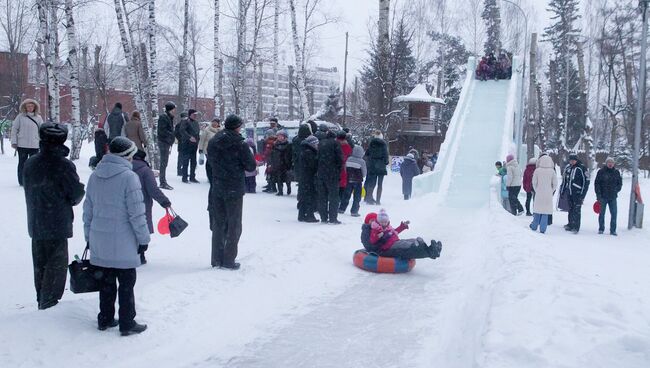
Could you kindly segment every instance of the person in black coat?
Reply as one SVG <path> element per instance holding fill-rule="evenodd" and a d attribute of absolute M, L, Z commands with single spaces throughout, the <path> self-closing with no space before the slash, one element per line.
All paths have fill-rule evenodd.
<path fill-rule="evenodd" d="M 421 173 L 414 156 L 411 152 L 405 156 L 405 157 L 400 167 L 400 174 L 402 178 L 402 188 L 404 199 L 407 200 L 411 198 L 412 190 L 412 184 L 413 178 Z"/>
<path fill-rule="evenodd" d="M 579 232 L 581 221 L 581 208 L 589 186 L 589 179 L 587 170 L 575 154 L 569 155 L 569 162 L 564 171 L 561 192 L 568 196 L 569 205 L 568 224 L 563 228 L 576 234 Z"/>
<path fill-rule="evenodd" d="M 368 175 L 364 186 L 366 191 L 365 202 L 369 204 L 381 204 L 381 199 L 383 188 L 383 179 L 387 172 L 386 167 L 389 162 L 388 148 L 381 132 L 376 130 L 373 135 L 365 155 L 368 165 Z M 377 187 L 376 200 L 372 198 L 375 187 Z"/>
<path fill-rule="evenodd" d="M 104 129 L 108 137 L 108 142 L 112 141 L 115 137 L 120 136 L 124 136 L 124 128 L 126 124 L 129 120 L 128 116 L 122 109 L 122 104 L 118 101 L 111 112 L 107 117 L 106 121 L 104 125 Z"/>
<path fill-rule="evenodd" d="M 183 120 L 179 129 L 180 138 L 179 145 L 179 149 L 181 153 L 182 169 L 182 183 L 200 183 L 196 179 L 197 154 L 200 137 L 200 127 L 197 118 L 197 111 L 191 108 L 188 112 L 188 119 Z"/>
<path fill-rule="evenodd" d="M 300 145 L 299 157 L 298 162 L 300 174 L 299 178 L 298 195 L 298 221 L 311 223 L 318 222 L 314 215 L 316 208 L 317 195 L 316 184 L 316 176 L 318 168 L 318 140 L 315 136 L 311 135 L 304 139 Z"/>
<path fill-rule="evenodd" d="M 270 158 L 269 172 L 273 177 L 273 182 L 277 184 L 277 196 L 283 196 L 283 187 L 286 182 L 287 194 L 291 195 L 291 182 L 289 176 L 289 171 L 292 167 L 292 147 L 287 140 L 288 136 L 286 130 L 280 130 L 277 134 L 277 139 L 274 144 Z"/>
<path fill-rule="evenodd" d="M 173 120 L 176 106 L 173 102 L 167 102 L 165 105 L 165 113 L 161 115 L 158 120 L 157 135 L 158 144 L 160 155 L 160 171 L 159 176 L 160 188 L 168 190 L 174 189 L 167 183 L 166 176 L 166 171 L 171 148 L 175 141 Z"/>
<path fill-rule="evenodd" d="M 292 159 L 293 177 L 295 181 L 299 182 L 301 169 L 299 162 L 301 149 L 301 144 L 306 138 L 312 134 L 312 132 L 309 124 L 304 123 L 299 126 L 298 134 L 292 139 Z"/>
<path fill-rule="evenodd" d="M 213 267 L 221 267 L 231 269 L 239 269 L 240 264 L 235 261 L 238 251 L 238 243 L 242 230 L 242 216 L 243 198 L 245 191 L 245 171 L 255 171 L 256 163 L 251 150 L 240 133 L 243 122 L 237 115 L 229 115 L 225 121 L 225 129 L 216 134 L 209 142 L 207 157 L 212 166 L 213 181 L 210 189 L 208 210 L 210 215 L 210 225 L 212 232 L 212 252 L 211 263 Z"/>
<path fill-rule="evenodd" d="M 617 220 L 617 196 L 622 187 L 622 178 L 620 173 L 615 167 L 615 160 L 609 156 L 606 160 L 606 165 L 598 171 L 594 184 L 597 199 L 601 205 L 599 216 L 599 234 L 603 234 L 605 229 L 605 215 L 607 207 L 609 207 L 610 215 L 610 234 L 616 236 Z"/>
<path fill-rule="evenodd" d="M 152 214 L 153 200 L 154 200 L 162 207 L 166 209 L 171 207 L 171 202 L 168 198 L 157 186 L 154 174 L 148 162 L 145 161 L 146 156 L 146 152 L 140 150 L 134 155 L 132 163 L 133 170 L 139 177 L 142 189 L 144 200 L 147 224 L 150 234 L 154 233 Z M 142 265 L 147 263 L 144 250 L 140 255 Z"/>
<path fill-rule="evenodd" d="M 29 234 L 32 239 L 32 250 L 35 284 L 39 309 L 45 309 L 56 305 L 62 296 L 65 288 L 68 259 L 68 239 L 73 236 L 73 224 L 74 216 L 72 207 L 78 205 L 84 197 L 84 186 L 80 181 L 74 164 L 65 157 L 69 154 L 69 149 L 64 144 L 67 138 L 67 129 L 63 125 L 45 123 L 39 128 L 40 144 L 40 152 L 28 160 L 25 164 L 23 174 Z"/>
<path fill-rule="evenodd" d="M 319 141 L 318 152 L 317 188 L 318 196 L 318 209 L 320 216 L 320 221 L 323 223 L 340 224 L 337 218 L 340 198 L 339 193 L 339 183 L 343 162 L 343 155 L 341 146 L 335 139 L 336 136 L 334 132 L 328 130 L 325 134 L 324 138 Z"/>

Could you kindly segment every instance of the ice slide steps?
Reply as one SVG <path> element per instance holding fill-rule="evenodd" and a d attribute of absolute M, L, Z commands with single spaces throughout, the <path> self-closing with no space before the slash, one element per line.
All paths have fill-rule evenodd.
<path fill-rule="evenodd" d="M 497 160 L 503 160 L 511 145 L 514 117 L 514 111 L 517 101 L 518 74 L 514 72 L 512 80 L 488 81 L 478 81 L 474 79 L 475 60 L 470 57 L 467 68 L 468 73 L 466 77 L 460 99 L 450 123 L 450 127 L 439 154 L 438 162 L 434 171 L 414 178 L 414 193 L 419 196 L 431 193 L 438 193 L 443 205 L 454 208 L 480 208 L 489 202 L 489 183 L 494 171 L 493 163 Z M 517 62 L 516 58 L 512 69 L 516 71 Z"/>

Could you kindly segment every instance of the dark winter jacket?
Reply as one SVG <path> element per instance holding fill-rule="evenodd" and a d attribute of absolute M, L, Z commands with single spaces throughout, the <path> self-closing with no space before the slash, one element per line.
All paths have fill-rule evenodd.
<path fill-rule="evenodd" d="M 606 166 L 598 171 L 595 181 L 594 186 L 597 198 L 609 200 L 616 199 L 622 187 L 622 178 L 620 172 L 615 168 L 609 168 Z"/>
<path fill-rule="evenodd" d="M 416 160 L 407 156 L 406 156 L 403 161 L 400 167 L 400 175 L 404 181 L 410 181 L 416 176 L 421 174 L 420 169 L 418 168 Z"/>
<path fill-rule="evenodd" d="M 41 143 L 41 151 L 26 161 L 23 172 L 28 224 L 28 231 L 31 238 L 35 240 L 50 240 L 71 238 L 73 234 L 73 221 L 74 217 L 72 207 L 78 205 L 83 198 L 85 193 L 83 184 L 81 184 L 74 164 L 66 158 L 69 152 L 68 148 L 62 145 L 52 146 Z"/>
<path fill-rule="evenodd" d="M 297 182 L 300 178 L 300 166 L 299 162 L 301 149 L 301 144 L 304 139 L 311 135 L 311 127 L 307 124 L 301 124 L 299 128 L 298 133 L 292 140 L 292 165 L 294 173 L 294 177 Z"/>
<path fill-rule="evenodd" d="M 122 109 L 115 107 L 109 115 L 108 115 L 106 123 L 104 126 L 104 130 L 106 131 L 109 138 L 109 142 L 116 137 L 124 135 L 124 129 L 126 124 L 129 120 L 127 114 L 122 111 Z"/>
<path fill-rule="evenodd" d="M 567 165 L 564 171 L 561 192 L 568 191 L 570 196 L 582 200 L 586 195 L 589 185 L 589 180 L 586 168 L 584 166 L 579 160 L 575 166 Z"/>
<path fill-rule="evenodd" d="M 353 149 L 352 155 L 348 158 L 345 164 L 347 176 L 347 183 L 362 183 L 367 174 L 367 168 L 365 160 L 363 159 L 364 151 L 362 147 L 357 145 Z"/>
<path fill-rule="evenodd" d="M 526 193 L 529 193 L 533 191 L 533 187 L 532 182 L 534 172 L 536 168 L 536 164 L 528 164 L 525 169 L 523 176 L 523 188 Z"/>
<path fill-rule="evenodd" d="M 361 242 L 365 249 L 369 252 L 378 252 L 381 247 L 385 241 L 384 239 L 380 239 L 375 245 L 370 242 L 371 224 L 363 224 L 361 228 Z"/>
<path fill-rule="evenodd" d="M 318 148 L 318 168 L 317 175 L 319 179 L 327 181 L 327 182 L 334 181 L 338 182 L 340 180 L 340 176 L 344 161 L 343 160 L 343 155 L 340 144 L 334 138 L 333 133 L 329 132 L 327 138 L 320 140 Z"/>
<path fill-rule="evenodd" d="M 280 142 L 281 141 L 276 141 L 271 152 L 270 159 L 270 173 L 278 175 L 284 174 L 291 169 L 292 161 L 292 148 L 288 141 Z"/>
<path fill-rule="evenodd" d="M 156 200 L 163 208 L 167 208 L 171 206 L 171 202 L 161 191 L 158 186 L 153 172 L 148 163 L 143 159 L 135 156 L 132 162 L 133 170 L 138 176 L 142 187 L 148 228 L 150 233 L 154 232 L 152 216 L 152 212 L 153 200 Z"/>
<path fill-rule="evenodd" d="M 308 185 L 313 185 L 317 173 L 318 167 L 318 153 L 317 149 L 303 141 L 300 146 L 299 171 L 303 174 L 301 174 L 299 183 L 302 186 L 304 182 Z"/>
<path fill-rule="evenodd" d="M 173 145 L 175 138 L 174 131 L 173 116 L 167 112 L 159 116 L 158 122 L 157 133 L 158 141 L 166 144 L 170 146 Z"/>
<path fill-rule="evenodd" d="M 251 150 L 240 134 L 233 130 L 225 129 L 216 134 L 214 138 L 209 142 L 207 156 L 212 169 L 212 185 L 210 193 L 210 197 L 227 198 L 235 198 L 243 196 L 245 192 L 245 171 L 254 171 L 257 166 Z"/>
<path fill-rule="evenodd" d="M 200 138 L 200 127 L 198 122 L 189 118 L 184 120 L 180 123 L 179 132 L 180 137 L 179 142 L 179 148 L 184 149 L 198 147 L 199 142 Z M 194 138 L 194 142 L 191 141 L 191 138 Z"/>
<path fill-rule="evenodd" d="M 386 142 L 380 138 L 373 138 L 370 142 L 367 150 L 365 154 L 366 159 L 368 164 L 368 175 L 387 175 L 387 171 L 386 167 L 389 163 L 388 151 Z"/>

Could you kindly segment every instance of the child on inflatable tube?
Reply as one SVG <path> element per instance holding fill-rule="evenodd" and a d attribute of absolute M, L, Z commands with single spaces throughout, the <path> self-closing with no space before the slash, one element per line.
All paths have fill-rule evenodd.
<path fill-rule="evenodd" d="M 391 227 L 388 215 L 384 209 L 381 209 L 379 214 L 374 213 L 370 213 L 366 216 L 361 233 L 361 241 L 367 251 L 382 257 L 389 257 L 405 259 L 413 259 L 428 258 L 435 259 L 440 256 L 442 245 L 440 241 L 432 240 L 430 245 L 427 245 L 422 238 L 406 239 L 400 239 L 398 234 L 409 228 L 409 221 L 404 221 L 395 229 Z"/>

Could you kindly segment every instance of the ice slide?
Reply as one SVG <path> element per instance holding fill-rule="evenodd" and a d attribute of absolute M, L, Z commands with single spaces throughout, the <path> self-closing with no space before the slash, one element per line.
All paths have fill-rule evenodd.
<path fill-rule="evenodd" d="M 513 63 L 513 76 L 511 80 L 488 81 L 475 81 L 474 74 L 476 62 L 475 58 L 469 58 L 467 66 L 467 74 L 459 101 L 453 116 L 444 142 L 439 153 L 439 158 L 434 171 L 414 178 L 414 195 L 419 196 L 430 193 L 438 193 L 443 205 L 454 208 L 480 208 L 489 202 L 489 182 L 495 171 L 493 163 L 497 160 L 503 160 L 512 146 L 514 115 L 518 100 L 517 92 L 521 74 L 517 72 L 517 57 Z"/>

